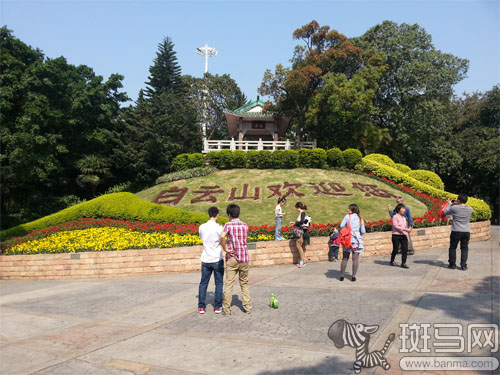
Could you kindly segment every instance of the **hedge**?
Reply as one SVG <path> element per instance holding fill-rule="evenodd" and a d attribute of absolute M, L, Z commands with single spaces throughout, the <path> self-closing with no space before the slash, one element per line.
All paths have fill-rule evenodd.
<path fill-rule="evenodd" d="M 327 151 L 327 160 L 328 166 L 333 167 L 343 167 L 344 165 L 344 160 L 342 152 L 339 148 L 332 148 Z"/>
<path fill-rule="evenodd" d="M 389 156 L 382 154 L 373 153 L 365 156 L 364 159 L 371 160 L 372 160 L 391 167 L 396 168 L 396 164 Z"/>
<path fill-rule="evenodd" d="M 299 150 L 299 162 L 298 166 L 302 168 L 316 168 L 321 169 L 328 168 L 326 151 L 323 149 L 317 148 L 315 149 L 303 149 Z"/>
<path fill-rule="evenodd" d="M 453 194 L 426 184 L 394 168 L 386 166 L 382 164 L 372 160 L 363 159 L 356 167 L 356 168 L 368 173 L 372 173 L 376 176 L 386 178 L 402 185 L 406 186 L 423 193 L 428 194 L 434 197 L 444 199 L 444 200 L 457 199 L 457 194 Z M 470 197 L 467 202 L 474 210 L 471 219 L 472 221 L 483 220 L 490 220 L 492 214 L 491 209 L 487 203 L 479 199 Z"/>
<path fill-rule="evenodd" d="M 31 230 L 41 229 L 65 223 L 69 221 L 82 219 L 86 217 L 91 218 L 108 218 L 120 220 L 130 220 L 148 222 L 187 224 L 191 223 L 196 224 L 202 224 L 208 220 L 208 215 L 196 213 L 164 205 L 147 202 L 130 193 L 124 192 L 104 195 L 89 201 L 77 204 L 73 206 L 31 222 L 20 225 L 0 232 L 0 238 L 2 241 L 9 237 L 28 234 Z M 220 223 L 228 220 L 221 218 Z"/>
<path fill-rule="evenodd" d="M 171 170 L 178 171 L 196 168 L 204 166 L 205 162 L 205 158 L 203 154 L 199 153 L 195 153 L 189 154 L 183 153 L 185 154 L 180 154 L 176 156 L 172 162 L 171 166 Z"/>
<path fill-rule="evenodd" d="M 362 154 L 359 150 L 350 148 L 352 149 L 347 149 L 343 151 L 343 155 L 344 163 L 343 167 L 345 167 L 351 169 L 355 168 L 355 167 L 362 159 Z"/>
<path fill-rule="evenodd" d="M 444 184 L 440 177 L 435 173 L 431 171 L 425 170 L 413 170 L 406 173 L 407 175 L 427 184 L 441 190 L 444 190 Z"/>
<path fill-rule="evenodd" d="M 215 172 L 217 168 L 210 166 L 205 166 L 201 167 L 195 168 L 190 169 L 182 170 L 164 175 L 158 178 L 155 182 L 155 184 L 159 184 L 171 182 L 183 179 L 187 179 L 197 177 L 201 177 L 206 176 Z"/>
<path fill-rule="evenodd" d="M 404 173 L 409 173 L 407 172 L 411 171 L 411 168 L 404 164 L 399 163 L 395 163 L 395 168 L 400 171 Z"/>

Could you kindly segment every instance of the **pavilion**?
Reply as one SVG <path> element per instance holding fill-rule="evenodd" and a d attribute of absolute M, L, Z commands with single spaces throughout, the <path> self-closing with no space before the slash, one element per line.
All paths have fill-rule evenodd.
<path fill-rule="evenodd" d="M 256 101 L 252 101 L 245 105 L 232 111 L 228 110 L 224 111 L 227 122 L 229 136 L 236 139 L 241 142 L 245 140 L 250 141 L 257 141 L 260 139 L 264 141 L 278 141 L 280 136 L 284 136 L 290 122 L 290 117 L 275 118 L 275 113 L 263 110 L 265 104 L 258 96 Z"/>
<path fill-rule="evenodd" d="M 204 139 L 203 153 L 214 151 L 218 151 L 226 149 L 247 151 L 254 150 L 285 150 L 305 148 L 316 149 L 316 141 L 310 142 L 300 142 L 297 148 L 294 142 L 287 139 L 280 141 L 279 138 L 284 137 L 290 123 L 291 118 L 287 116 L 277 117 L 273 112 L 264 110 L 265 103 L 257 96 L 257 100 L 249 103 L 237 109 L 224 111 L 227 122 L 228 134 L 232 140 L 210 140 Z"/>

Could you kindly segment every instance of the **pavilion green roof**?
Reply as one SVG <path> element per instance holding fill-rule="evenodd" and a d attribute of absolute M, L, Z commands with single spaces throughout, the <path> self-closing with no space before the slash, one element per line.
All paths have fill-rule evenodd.
<path fill-rule="evenodd" d="M 248 112 L 252 109 L 258 106 L 260 106 L 264 107 L 265 104 L 266 103 L 258 99 L 256 101 L 252 101 L 246 104 L 245 105 L 234 110 L 227 110 L 227 112 L 231 112 L 237 114 Z M 268 116 L 263 116 L 266 117 Z"/>

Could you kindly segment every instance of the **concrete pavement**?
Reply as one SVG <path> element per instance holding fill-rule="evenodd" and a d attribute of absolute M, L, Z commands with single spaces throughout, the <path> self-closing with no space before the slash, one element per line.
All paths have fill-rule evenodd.
<path fill-rule="evenodd" d="M 471 244 L 468 271 L 446 270 L 447 249 L 421 251 L 409 258 L 410 270 L 388 266 L 388 256 L 362 259 L 356 282 L 338 280 L 340 263 L 311 263 L 303 269 L 287 266 L 250 269 L 254 311 L 249 315 L 243 313 L 238 286 L 234 289 L 232 317 L 215 315 L 210 304 L 205 315 L 197 314 L 198 273 L 193 273 L 113 279 L 54 281 L 0 281 L 0 370 L 2 374 L 68 375 L 73 374 L 175 374 L 352 374 L 356 349 L 346 346 L 338 350 L 327 336 L 328 327 L 338 319 L 379 326 L 378 331 L 371 335 L 370 350 L 380 350 L 390 333 L 395 333 L 396 337 L 385 356 L 392 367 L 386 371 L 379 367 L 361 370 L 361 374 L 417 374 L 425 371 L 402 371 L 399 363 L 400 357 L 422 355 L 417 353 L 402 353 L 401 323 L 446 323 L 460 323 L 465 329 L 468 323 L 499 323 L 500 258 L 499 227 L 492 227 L 492 240 Z M 490 348 L 475 349 L 470 353 L 453 355 L 492 356 Z M 271 292 L 279 296 L 279 310 L 269 309 L 268 304 Z M 208 300 L 213 302 L 213 281 L 209 288 Z M 439 340 L 433 336 L 429 342 L 431 346 Z M 431 352 L 425 356 L 444 355 Z M 428 371 L 434 374 L 446 372 Z"/>

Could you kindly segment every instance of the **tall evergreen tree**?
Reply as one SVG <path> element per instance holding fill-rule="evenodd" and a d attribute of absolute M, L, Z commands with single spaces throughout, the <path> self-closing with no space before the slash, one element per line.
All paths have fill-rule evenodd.
<path fill-rule="evenodd" d="M 160 95 L 168 91 L 175 91 L 181 87 L 181 68 L 178 63 L 173 43 L 169 37 L 165 37 L 162 42 L 158 44 L 158 50 L 155 59 L 149 69 L 150 74 L 146 83 L 145 96 L 149 98 Z"/>
<path fill-rule="evenodd" d="M 139 186 L 147 186 L 162 174 L 169 172 L 172 159 L 178 154 L 186 152 L 199 152 L 201 148 L 201 130 L 198 113 L 188 97 L 187 85 L 181 78 L 181 69 L 178 64 L 170 37 L 166 37 L 158 46 L 158 52 L 149 70 L 150 74 L 146 89 L 140 91 L 135 107 L 131 107 L 126 110 L 122 121 L 117 123 L 117 134 L 120 134 L 115 151 L 116 163 L 121 166 L 120 174 L 130 176 L 130 181 Z"/>

